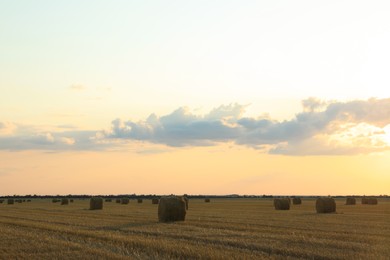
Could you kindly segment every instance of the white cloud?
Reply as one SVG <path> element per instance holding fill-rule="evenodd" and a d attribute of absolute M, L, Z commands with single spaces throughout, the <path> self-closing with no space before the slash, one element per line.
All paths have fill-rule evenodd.
<path fill-rule="evenodd" d="M 87 87 L 81 84 L 73 84 L 68 88 L 75 91 L 82 91 L 87 89 Z"/>
<path fill-rule="evenodd" d="M 33 149 L 52 150 L 87 150 L 120 149 L 127 145 L 138 145 L 143 142 L 175 147 L 190 146 L 211 146 L 220 143 L 229 142 L 254 148 L 261 152 L 294 155 L 326 155 L 353 154 L 379 152 L 389 149 L 390 141 L 390 99 L 380 99 L 358 100 L 344 102 L 330 101 L 323 101 L 313 98 L 302 101 L 303 111 L 299 113 L 291 120 L 280 121 L 262 117 L 245 117 L 245 106 L 237 104 L 232 104 L 215 108 L 204 115 L 195 114 L 185 107 L 179 108 L 169 114 L 161 116 L 152 114 L 144 120 L 136 122 L 129 120 L 116 119 L 112 121 L 111 128 L 105 131 L 57 131 L 43 132 L 37 127 L 19 126 L 9 123 L 0 123 L 0 149 L 17 150 Z"/>
<path fill-rule="evenodd" d="M 278 121 L 267 118 L 252 118 L 244 117 L 245 107 L 237 104 L 215 108 L 210 113 L 203 116 L 193 114 L 186 108 L 179 108 L 170 114 L 159 117 L 153 114 L 144 121 L 137 122 L 129 121 L 123 121 L 119 119 L 113 121 L 111 130 L 105 133 L 107 138 L 141 140 L 173 146 L 198 146 L 213 145 L 219 142 L 232 141 L 236 143 L 267 151 L 271 153 L 292 154 L 349 154 L 374 152 L 388 149 L 388 144 L 384 140 L 383 127 L 390 124 L 390 99 L 378 99 L 360 100 L 345 102 L 327 102 L 312 98 L 302 101 L 304 111 L 297 114 L 292 120 Z"/>

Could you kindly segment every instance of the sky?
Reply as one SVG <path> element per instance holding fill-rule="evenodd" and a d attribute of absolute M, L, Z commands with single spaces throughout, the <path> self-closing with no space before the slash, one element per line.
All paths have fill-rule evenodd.
<path fill-rule="evenodd" d="M 0 195 L 28 194 L 201 194 L 346 195 L 390 194 L 390 78 L 387 74 L 390 70 L 390 4 L 386 1 L 177 1 L 102 1 L 96 0 L 70 1 L 4 1 L 0 1 Z"/>

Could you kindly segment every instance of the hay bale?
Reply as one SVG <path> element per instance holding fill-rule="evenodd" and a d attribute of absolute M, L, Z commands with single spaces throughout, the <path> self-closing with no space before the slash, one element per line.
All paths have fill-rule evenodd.
<path fill-rule="evenodd" d="M 352 197 L 348 197 L 347 199 L 346 197 L 346 205 L 355 205 L 356 203 L 356 199 Z"/>
<path fill-rule="evenodd" d="M 69 200 L 71 204 L 72 203 L 75 201 L 72 199 Z"/>
<path fill-rule="evenodd" d="M 210 203 L 210 199 L 209 198 L 205 198 L 205 202 L 208 203 Z"/>
<path fill-rule="evenodd" d="M 102 210 L 103 208 L 103 199 L 99 197 L 92 197 L 90 200 L 90 210 Z"/>
<path fill-rule="evenodd" d="M 14 204 L 14 199 L 8 199 L 7 202 L 7 204 Z"/>
<path fill-rule="evenodd" d="M 1 205 L 4 201 L 5 200 L 0 200 L 0 203 Z"/>
<path fill-rule="evenodd" d="M 276 210 L 289 210 L 290 208 L 290 203 L 288 198 L 278 198 L 274 199 L 274 206 Z"/>
<path fill-rule="evenodd" d="M 129 198 L 122 198 L 121 200 L 121 204 L 129 204 L 129 200 L 130 202 Z"/>
<path fill-rule="evenodd" d="M 152 200 L 152 204 L 159 204 L 159 199 L 157 198 L 153 198 Z"/>
<path fill-rule="evenodd" d="M 377 205 L 378 204 L 378 200 L 375 198 L 369 198 L 368 204 L 371 205 Z"/>
<path fill-rule="evenodd" d="M 174 196 L 165 196 L 167 197 L 162 197 L 159 202 L 158 211 L 158 216 L 159 222 L 164 222 L 183 221 L 185 220 L 186 210 L 186 205 L 185 201 L 182 197 Z"/>
<path fill-rule="evenodd" d="M 297 197 L 294 197 L 293 199 L 293 203 L 294 205 L 298 205 L 302 204 L 302 202 L 301 198 Z"/>
<path fill-rule="evenodd" d="M 69 199 L 65 198 L 62 198 L 61 201 L 61 205 L 68 205 L 69 203 Z"/>
<path fill-rule="evenodd" d="M 22 203 L 22 200 L 21 199 L 17 199 L 16 201 L 15 199 L 15 202 L 20 203 Z"/>
<path fill-rule="evenodd" d="M 363 203 L 361 204 L 375 205 L 379 204 L 378 203 L 377 199 L 372 197 L 363 197 L 361 202 Z"/>
<path fill-rule="evenodd" d="M 112 199 L 105 199 L 105 202 L 112 202 Z"/>
<path fill-rule="evenodd" d="M 28 198 L 27 202 L 31 202 L 30 198 L 29 200 Z"/>
<path fill-rule="evenodd" d="M 336 204 L 334 199 L 329 197 L 326 197 L 322 198 L 318 198 L 316 202 L 316 209 L 317 213 L 331 213 L 336 212 Z"/>
<path fill-rule="evenodd" d="M 121 199 L 116 199 L 116 203 L 121 203 Z"/>
<path fill-rule="evenodd" d="M 141 199 L 137 199 L 137 203 L 142 203 L 144 201 Z"/>

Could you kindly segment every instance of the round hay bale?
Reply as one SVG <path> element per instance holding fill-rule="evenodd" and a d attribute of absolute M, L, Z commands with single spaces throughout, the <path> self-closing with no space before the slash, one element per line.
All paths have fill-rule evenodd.
<path fill-rule="evenodd" d="M 348 197 L 347 199 L 346 197 L 346 205 L 356 205 L 356 199 L 352 197 Z"/>
<path fill-rule="evenodd" d="M 121 199 L 116 199 L 116 203 L 121 203 Z"/>
<path fill-rule="evenodd" d="M 66 198 L 62 198 L 61 201 L 61 205 L 68 205 L 69 204 L 69 200 Z"/>
<path fill-rule="evenodd" d="M 182 197 L 174 196 L 165 196 L 167 197 L 162 197 L 159 202 L 158 211 L 158 216 L 159 222 L 164 222 L 183 221 L 185 220 L 186 212 L 186 205 L 185 201 Z"/>
<path fill-rule="evenodd" d="M 364 197 L 362 197 L 361 202 L 361 204 L 368 204 L 368 198 Z"/>
<path fill-rule="evenodd" d="M 301 198 L 297 197 L 294 197 L 293 199 L 293 203 L 294 205 L 298 205 L 302 204 L 302 202 Z"/>
<path fill-rule="evenodd" d="M 4 201 L 5 200 L 0 200 L 0 203 L 1 205 Z"/>
<path fill-rule="evenodd" d="M 153 198 L 152 200 L 152 204 L 159 204 L 159 199 L 157 198 Z"/>
<path fill-rule="evenodd" d="M 69 200 L 71 204 L 72 203 L 74 202 L 74 199 L 71 199 Z"/>
<path fill-rule="evenodd" d="M 16 199 L 18 200 L 15 200 L 15 202 L 20 203 L 24 202 L 20 199 Z"/>
<path fill-rule="evenodd" d="M 210 199 L 209 198 L 205 198 L 205 202 L 208 203 L 210 203 Z"/>
<path fill-rule="evenodd" d="M 290 205 L 289 200 L 288 198 L 277 198 L 275 199 L 274 200 L 274 206 L 276 210 L 288 210 L 290 209 Z"/>
<path fill-rule="evenodd" d="M 316 202 L 316 212 L 319 213 L 331 213 L 336 212 L 336 204 L 334 199 L 333 198 L 325 197 L 323 198 L 318 198 Z"/>
<path fill-rule="evenodd" d="M 112 202 L 112 199 L 105 199 L 105 202 Z"/>
<path fill-rule="evenodd" d="M 137 203 L 142 203 L 144 201 L 141 199 L 137 199 Z"/>
<path fill-rule="evenodd" d="M 8 199 L 7 202 L 7 204 L 14 204 L 14 199 Z"/>
<path fill-rule="evenodd" d="M 377 205 L 378 203 L 378 202 L 376 198 L 367 198 L 367 203 L 365 204 L 372 205 Z"/>
<path fill-rule="evenodd" d="M 99 197 L 92 197 L 90 200 L 90 210 L 102 210 L 103 208 L 103 199 Z"/>
<path fill-rule="evenodd" d="M 130 202 L 129 198 L 122 198 L 121 200 L 121 204 L 129 204 L 129 200 Z"/>
<path fill-rule="evenodd" d="M 31 202 L 30 198 L 29 200 L 28 198 L 27 202 Z"/>

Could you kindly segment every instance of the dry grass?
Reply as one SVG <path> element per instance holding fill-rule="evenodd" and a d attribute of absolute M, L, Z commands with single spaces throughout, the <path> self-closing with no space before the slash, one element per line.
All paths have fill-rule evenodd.
<path fill-rule="evenodd" d="M 274 210 L 272 199 L 214 199 L 212 204 L 205 204 L 203 199 L 191 199 L 191 210 L 187 212 L 185 221 L 166 224 L 158 222 L 156 206 L 149 202 L 140 207 L 135 203 L 131 203 L 124 207 L 115 203 L 108 203 L 101 211 L 89 211 L 89 200 L 76 200 L 66 207 L 60 207 L 49 200 L 34 200 L 30 203 L 25 203 L 12 205 L 0 204 L 0 259 L 224 259 L 300 259 L 304 258 L 317 259 L 387 259 L 390 254 L 390 200 L 380 199 L 378 205 L 372 206 L 358 204 L 353 207 L 344 205 L 346 199 L 336 199 L 337 207 L 337 214 L 317 214 L 315 208 L 315 199 L 306 199 L 302 205 L 283 212 Z"/>

